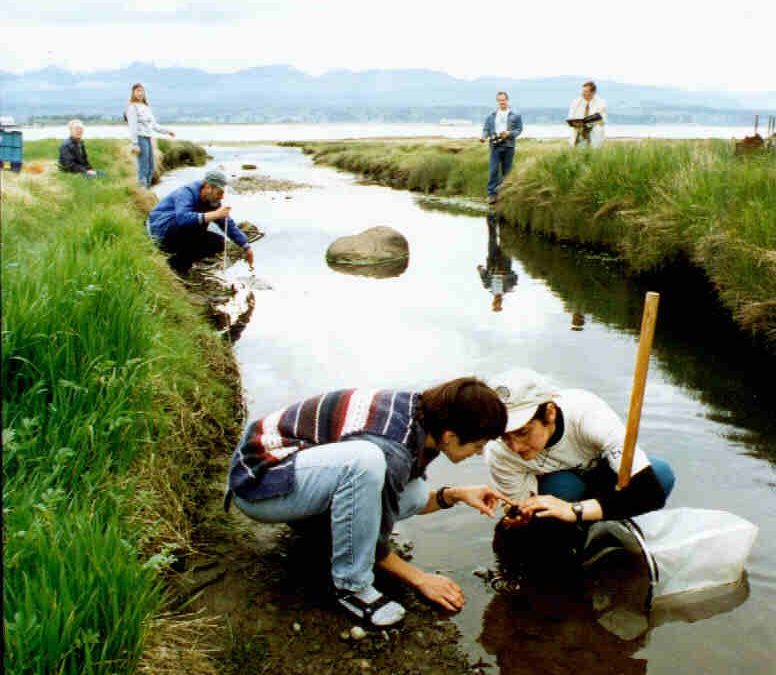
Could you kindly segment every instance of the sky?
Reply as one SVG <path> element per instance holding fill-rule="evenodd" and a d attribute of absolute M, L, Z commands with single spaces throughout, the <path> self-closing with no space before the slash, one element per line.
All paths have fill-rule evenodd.
<path fill-rule="evenodd" d="M 139 0 L 119 2 L 112 0 L 2 0 L 0 11 L 3 38 L 0 42 L 0 69 L 17 73 L 53 65 L 77 71 L 117 68 L 135 62 L 151 62 L 158 66 L 185 66 L 221 73 L 262 65 L 289 64 L 313 75 L 339 68 L 354 70 L 405 68 L 435 69 L 466 79 L 489 75 L 520 79 L 574 74 L 633 83 L 676 86 L 683 88 L 758 92 L 776 90 L 774 35 L 776 1 L 745 0 L 729 3 L 689 0 L 624 0 L 509 2 L 479 2 L 462 5 L 446 0 L 393 0 L 381 3 L 347 0 Z"/>

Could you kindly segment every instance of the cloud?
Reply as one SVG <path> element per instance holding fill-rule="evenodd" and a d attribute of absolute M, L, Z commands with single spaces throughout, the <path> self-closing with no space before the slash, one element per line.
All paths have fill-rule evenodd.
<path fill-rule="evenodd" d="M 397 0 L 380 4 L 340 0 L 326 2 L 211 0 L 140 0 L 132 5 L 90 0 L 74 5 L 52 0 L 30 0 L 7 5 L 3 20 L 13 22 L 0 44 L 0 68 L 16 72 L 51 65 L 86 71 L 119 67 L 142 60 L 161 66 L 184 66 L 224 72 L 261 65 L 288 63 L 314 75 L 332 69 L 430 68 L 466 78 L 488 75 L 523 78 L 585 73 L 597 78 L 649 84 L 701 88 L 761 91 L 774 88 L 772 65 L 765 53 L 776 21 L 776 2 L 740 0 L 734 8 L 697 1 L 653 0 L 649 3 L 626 3 L 621 0 L 599 0 L 586 20 L 580 17 L 578 3 L 484 4 L 461 9 L 441 0 Z"/>
<path fill-rule="evenodd" d="M 55 0 L 29 0 L 25 2 L 7 3 L 3 10 L 3 21 L 26 25 L 50 25 L 71 26 L 101 24 L 147 24 L 151 22 L 176 23 L 195 22 L 222 23 L 265 14 L 272 14 L 283 10 L 284 3 L 279 0 L 135 0 L 131 3 L 121 2 L 106 2 L 102 0 L 80 0 L 77 4 Z"/>

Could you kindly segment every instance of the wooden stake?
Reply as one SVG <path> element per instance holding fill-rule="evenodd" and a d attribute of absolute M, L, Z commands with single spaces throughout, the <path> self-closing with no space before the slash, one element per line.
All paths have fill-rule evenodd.
<path fill-rule="evenodd" d="M 645 299 L 641 329 L 634 373 L 634 378 L 626 427 L 626 432 L 617 485 L 617 489 L 621 489 L 627 486 L 630 480 L 631 468 L 637 439 L 650 356 L 658 310 L 659 294 L 655 292 L 647 292 Z"/>

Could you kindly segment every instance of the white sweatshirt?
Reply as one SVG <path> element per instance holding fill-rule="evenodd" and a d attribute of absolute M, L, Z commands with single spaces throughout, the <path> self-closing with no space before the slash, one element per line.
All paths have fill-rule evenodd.
<path fill-rule="evenodd" d="M 150 107 L 142 103 L 132 103 L 127 106 L 126 112 L 129 129 L 130 138 L 133 144 L 138 144 L 138 136 L 151 137 L 154 131 L 161 134 L 169 134 L 169 130 L 161 126 L 157 123 Z"/>
<path fill-rule="evenodd" d="M 511 450 L 500 439 L 487 444 L 485 454 L 491 476 L 497 488 L 510 498 L 519 501 L 527 498 L 530 492 L 538 492 L 537 476 L 561 470 L 578 469 L 589 469 L 602 460 L 606 461 L 616 474 L 619 470 L 625 434 L 625 427 L 615 412 L 602 399 L 584 389 L 562 390 L 554 401 L 562 411 L 564 423 L 564 431 L 560 440 L 533 460 L 527 461 Z M 634 454 L 631 476 L 651 465 L 644 452 L 637 446 Z"/>

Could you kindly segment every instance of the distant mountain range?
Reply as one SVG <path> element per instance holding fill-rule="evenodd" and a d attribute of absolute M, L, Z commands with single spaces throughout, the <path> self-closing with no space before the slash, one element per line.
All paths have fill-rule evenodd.
<path fill-rule="evenodd" d="M 255 67 L 227 74 L 216 74 L 190 68 L 159 68 L 149 64 L 139 63 L 120 69 L 81 73 L 50 67 L 18 75 L 0 71 L 0 114 L 13 115 L 20 123 L 73 116 L 109 121 L 120 119 L 133 82 L 143 82 L 157 117 L 166 121 L 270 122 L 381 121 L 437 121 L 441 118 L 471 119 L 477 123 L 494 105 L 495 92 L 502 89 L 509 91 L 513 105 L 529 123 L 562 122 L 572 97 L 577 96 L 583 76 L 568 76 L 534 79 L 509 79 L 492 77 L 464 80 L 433 70 L 375 70 L 359 72 L 335 69 L 316 77 L 286 65 Z M 612 120 L 620 123 L 693 122 L 708 124 L 749 124 L 754 113 L 776 112 L 776 92 L 744 93 L 695 91 L 603 81 L 598 81 L 599 93 L 606 99 Z"/>

